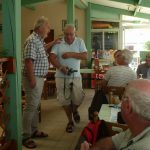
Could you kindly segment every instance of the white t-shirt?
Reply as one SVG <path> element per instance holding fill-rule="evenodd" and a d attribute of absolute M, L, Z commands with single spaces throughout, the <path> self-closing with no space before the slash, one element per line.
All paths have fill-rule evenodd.
<path fill-rule="evenodd" d="M 126 86 L 128 82 L 137 78 L 136 74 L 130 67 L 126 66 L 114 66 L 110 68 L 107 72 L 104 78 L 107 82 L 108 80 L 108 82 L 107 86 L 111 86 L 124 87 Z"/>
<path fill-rule="evenodd" d="M 69 45 L 70 44 L 67 44 L 63 38 L 62 42 L 59 44 L 57 44 L 53 46 L 51 53 L 54 53 L 57 57 L 57 58 L 61 65 L 65 66 L 69 66 L 67 67 L 74 69 L 72 70 L 77 70 L 77 72 L 76 72 L 70 76 L 65 76 L 68 77 L 68 78 L 71 77 L 73 75 L 75 77 L 80 77 L 80 59 L 71 58 L 65 59 L 62 58 L 63 53 L 69 52 L 73 52 L 78 53 L 87 52 L 87 51 L 84 41 L 81 39 L 76 37 L 73 43 Z M 60 71 L 57 69 L 56 72 L 55 77 L 64 77 L 65 75 Z"/>

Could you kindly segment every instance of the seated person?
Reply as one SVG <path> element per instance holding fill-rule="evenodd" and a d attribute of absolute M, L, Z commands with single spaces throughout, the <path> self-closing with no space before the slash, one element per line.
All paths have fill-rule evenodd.
<path fill-rule="evenodd" d="M 137 78 L 136 74 L 129 66 L 129 65 L 133 58 L 132 53 L 128 50 L 122 50 L 118 56 L 116 60 L 117 64 L 118 64 L 117 66 L 113 66 L 107 71 L 102 84 L 103 87 L 109 86 L 124 87 L 128 84 L 128 82 Z"/>
<path fill-rule="evenodd" d="M 90 148 L 90 145 L 85 140 L 85 142 L 81 144 L 81 149 L 79 150 L 130 150 L 149 150 L 150 148 L 150 114 L 150 91 L 149 93 L 150 85 L 150 80 L 144 79 L 138 79 L 130 82 L 126 88 L 124 95 L 122 99 L 121 110 L 122 116 L 127 125 L 128 125 L 129 129 L 113 136 L 111 137 L 104 138 L 100 140 L 94 145 Z"/>
<path fill-rule="evenodd" d="M 121 50 L 116 50 L 118 51 L 115 51 L 114 55 L 114 59 L 113 66 L 117 66 L 118 64 L 117 63 L 117 59 L 120 55 L 121 54 Z"/>
<path fill-rule="evenodd" d="M 137 69 L 137 75 L 139 78 L 141 73 L 142 74 L 142 78 L 145 78 L 150 79 L 150 51 L 148 54 L 147 52 L 145 63 L 144 64 L 140 64 Z"/>

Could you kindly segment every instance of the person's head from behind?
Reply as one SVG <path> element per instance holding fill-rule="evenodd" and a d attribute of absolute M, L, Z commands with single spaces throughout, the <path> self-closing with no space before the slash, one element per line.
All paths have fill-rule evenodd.
<path fill-rule="evenodd" d="M 150 52 L 146 54 L 146 63 L 149 67 L 150 66 Z"/>
<path fill-rule="evenodd" d="M 34 31 L 38 33 L 42 38 L 46 38 L 48 34 L 50 31 L 50 27 L 48 19 L 45 17 L 43 16 L 38 19 L 36 21 L 34 25 Z"/>
<path fill-rule="evenodd" d="M 117 58 L 116 60 L 118 65 L 124 65 L 128 66 L 131 62 L 133 58 L 133 56 L 132 52 L 126 49 L 125 49 L 121 51 L 120 52 L 120 53 Z"/>
<path fill-rule="evenodd" d="M 150 80 L 144 79 L 136 79 L 138 80 L 134 80 L 129 83 L 126 88 L 122 100 L 121 110 L 122 116 L 124 120 L 127 124 L 133 123 L 135 120 L 136 119 L 140 120 L 144 120 L 144 121 L 149 123 L 150 125 Z"/>
<path fill-rule="evenodd" d="M 72 24 L 66 24 L 65 28 L 64 29 L 64 38 L 66 43 L 71 44 L 72 44 L 75 38 L 75 26 Z"/>
<path fill-rule="evenodd" d="M 117 50 L 116 52 L 115 50 L 114 57 L 114 63 L 112 64 L 117 65 L 118 65 L 117 62 L 118 57 L 119 58 L 121 54 L 121 50 Z"/>

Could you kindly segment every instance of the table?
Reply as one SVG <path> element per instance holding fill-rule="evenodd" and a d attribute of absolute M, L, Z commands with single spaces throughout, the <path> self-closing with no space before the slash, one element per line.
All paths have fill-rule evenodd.
<path fill-rule="evenodd" d="M 80 73 L 83 74 L 81 73 L 89 74 L 94 73 L 94 69 L 90 69 L 86 68 L 84 69 L 80 69 Z M 47 72 L 51 73 L 55 73 L 56 71 L 56 69 L 49 69 L 49 71 Z"/>
<path fill-rule="evenodd" d="M 121 124 L 117 123 L 117 114 L 119 110 L 120 112 L 120 108 L 118 107 L 115 106 L 117 105 L 107 104 L 103 104 L 100 111 L 98 116 L 99 116 L 100 119 L 105 121 L 106 129 L 107 127 L 107 132 L 108 136 L 113 136 L 113 135 L 121 132 L 127 129 L 129 127 L 125 124 Z"/>
<path fill-rule="evenodd" d="M 120 107 L 116 106 L 118 105 L 110 104 L 103 104 L 100 110 L 99 115 L 98 115 L 101 120 L 106 120 L 104 121 L 112 122 L 116 123 L 117 121 L 117 115 L 120 110 Z"/>

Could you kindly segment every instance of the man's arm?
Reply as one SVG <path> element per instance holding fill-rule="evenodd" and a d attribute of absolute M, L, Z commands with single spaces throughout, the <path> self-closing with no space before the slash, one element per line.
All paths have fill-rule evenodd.
<path fill-rule="evenodd" d="M 115 146 L 114 145 L 111 137 L 107 137 L 109 138 L 105 138 L 100 140 L 94 145 L 92 147 L 90 150 L 116 150 Z"/>
<path fill-rule="evenodd" d="M 36 81 L 34 73 L 34 69 L 33 60 L 29 58 L 25 59 L 25 67 L 27 71 L 26 70 L 28 81 L 29 79 L 30 83 L 31 88 L 34 88 L 36 84 Z"/>
<path fill-rule="evenodd" d="M 84 60 L 87 59 L 87 52 L 78 53 L 74 52 L 67 52 L 63 54 L 62 57 L 62 58 L 67 59 L 68 58 L 72 58 Z"/>
<path fill-rule="evenodd" d="M 67 66 L 62 66 L 58 60 L 56 55 L 54 53 L 50 53 L 50 56 L 49 54 L 51 64 L 59 70 L 63 72 L 65 74 L 69 73 L 68 72 L 68 70 Z"/>
<path fill-rule="evenodd" d="M 44 45 L 44 46 L 48 53 L 50 52 L 49 47 L 50 49 L 53 45 L 58 44 L 62 41 L 61 40 L 59 37 L 58 39 L 56 39 Z"/>
<path fill-rule="evenodd" d="M 82 143 L 81 145 L 81 149 L 79 150 L 116 150 L 116 149 L 112 141 L 111 137 L 107 137 L 109 138 L 105 138 L 100 140 L 94 145 L 90 148 L 89 147 L 87 144 L 87 142 Z"/>

